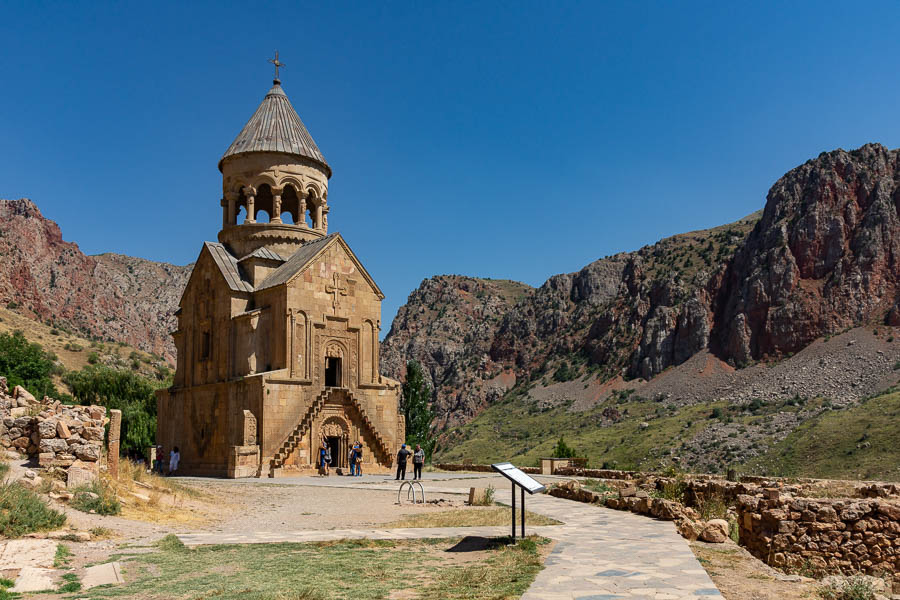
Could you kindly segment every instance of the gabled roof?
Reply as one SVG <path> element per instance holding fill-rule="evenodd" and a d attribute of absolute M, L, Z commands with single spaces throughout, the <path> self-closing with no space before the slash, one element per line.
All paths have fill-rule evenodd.
<path fill-rule="evenodd" d="M 237 261 L 239 263 L 252 258 L 257 258 L 281 262 L 285 262 L 284 258 L 278 254 L 266 247 L 260 247 Z"/>
<path fill-rule="evenodd" d="M 229 288 L 234 291 L 247 292 L 252 292 L 253 288 L 250 284 L 242 279 L 239 272 L 237 259 L 229 253 L 221 243 L 205 242 L 204 246 L 209 251 L 212 258 L 222 274 Z"/>
<path fill-rule="evenodd" d="M 358 270 L 381 298 L 385 298 L 380 289 L 338 232 L 312 242 L 307 243 L 294 253 L 286 262 L 269 274 L 267 278 L 260 283 L 256 290 L 266 289 L 287 283 L 297 275 L 302 272 L 321 254 L 331 246 L 336 243 L 340 244 L 355 263 Z"/>
<path fill-rule="evenodd" d="M 324 157 L 293 107 L 277 80 L 252 116 L 227 150 L 219 162 L 220 171 L 223 161 L 230 156 L 252 152 L 276 152 L 290 154 L 313 160 L 321 165 L 329 178 L 332 172 Z"/>

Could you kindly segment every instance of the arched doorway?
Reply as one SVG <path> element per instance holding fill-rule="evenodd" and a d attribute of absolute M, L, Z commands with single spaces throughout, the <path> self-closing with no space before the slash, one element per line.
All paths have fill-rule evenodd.
<path fill-rule="evenodd" d="M 326 419 L 323 423 L 321 430 L 323 439 L 325 443 L 330 450 L 332 458 L 332 467 L 339 468 L 347 468 L 349 465 L 348 461 L 349 433 L 349 425 L 342 417 L 333 416 Z"/>

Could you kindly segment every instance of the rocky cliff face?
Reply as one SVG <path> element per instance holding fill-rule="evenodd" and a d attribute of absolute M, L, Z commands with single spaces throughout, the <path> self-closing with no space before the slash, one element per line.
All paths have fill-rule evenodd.
<path fill-rule="evenodd" d="M 900 325 L 900 313 L 897 309 L 900 272 L 900 152 L 872 143 L 850 153 L 840 150 L 823 154 L 786 174 L 770 190 L 762 219 L 730 263 L 721 290 L 715 329 L 717 351 L 739 363 L 797 351 L 818 337 L 862 323 L 886 319 L 891 325 Z"/>
<path fill-rule="evenodd" d="M 510 281 L 485 280 L 459 276 L 438 276 L 424 281 L 410 296 L 406 304 L 400 308 L 381 351 L 382 371 L 396 378 L 405 379 L 406 359 L 415 358 L 423 365 L 435 395 L 439 426 L 458 423 L 467 415 L 472 415 L 489 403 L 496 401 L 516 383 L 515 375 L 505 367 L 496 368 L 490 357 L 490 351 L 500 320 L 517 302 L 530 296 L 534 292 L 530 286 Z"/>
<path fill-rule="evenodd" d="M 900 325 L 900 220 L 900 152 L 872 144 L 851 152 L 841 150 L 825 153 L 786 174 L 770 189 L 764 211 L 723 227 L 675 236 L 639 250 L 598 260 L 575 273 L 552 276 L 538 289 L 511 302 L 495 302 L 487 322 L 456 314 L 463 283 L 470 288 L 484 282 L 463 277 L 427 279 L 400 311 L 384 344 L 384 370 L 393 377 L 403 377 L 399 367 L 408 357 L 422 361 L 436 377 L 438 410 L 442 423 L 466 422 L 497 396 L 484 394 L 484 385 L 501 375 L 511 382 L 547 385 L 589 375 L 602 382 L 636 378 L 650 379 L 670 367 L 681 365 L 700 352 L 708 351 L 737 368 L 761 359 L 777 359 L 800 350 L 815 339 L 861 324 Z M 444 398 L 440 377 L 452 374 L 452 402 Z M 441 314 L 440 327 L 429 328 L 432 314 Z M 469 342 L 463 337 L 473 326 L 480 328 Z"/>
<path fill-rule="evenodd" d="M 182 267 L 114 254 L 85 256 L 75 243 L 65 242 L 57 224 L 43 217 L 36 205 L 28 199 L 15 200 L 0 200 L 0 302 L 42 319 L 68 324 L 88 336 L 126 342 L 141 349 L 159 354 L 170 360 L 174 360 L 174 348 L 169 333 L 176 326 L 173 314 L 190 272 L 190 266 Z"/>

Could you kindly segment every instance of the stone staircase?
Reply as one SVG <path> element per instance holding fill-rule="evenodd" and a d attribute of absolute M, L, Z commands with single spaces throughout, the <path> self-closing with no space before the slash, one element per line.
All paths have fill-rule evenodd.
<path fill-rule="evenodd" d="M 347 394 L 352 404 L 359 414 L 362 422 L 366 425 L 365 431 L 375 439 L 377 448 L 382 454 L 386 465 L 391 465 L 393 461 L 393 454 L 390 448 L 384 440 L 382 436 L 374 425 L 363 407 L 348 389 Z"/>
<path fill-rule="evenodd" d="M 303 437 L 310 429 L 312 424 L 324 405 L 326 398 L 337 388 L 325 388 L 317 395 L 309 409 L 298 424 L 287 437 L 271 460 L 270 465 L 269 476 L 274 478 L 276 470 L 282 468 L 287 457 L 296 449 Z M 358 413 L 362 422 L 365 426 L 363 430 L 365 434 L 374 439 L 376 448 L 382 455 L 384 464 L 391 465 L 393 461 L 393 453 L 361 404 L 348 389 L 342 389 L 350 400 L 351 404 Z"/>
<path fill-rule="evenodd" d="M 303 436 L 310 428 L 313 421 L 324 405 L 326 398 L 331 391 L 329 387 L 318 394 L 302 419 L 281 445 L 279 449 L 270 461 L 270 477 L 274 476 L 275 469 L 278 469 L 282 467 L 286 459 L 296 448 L 300 442 Z"/>

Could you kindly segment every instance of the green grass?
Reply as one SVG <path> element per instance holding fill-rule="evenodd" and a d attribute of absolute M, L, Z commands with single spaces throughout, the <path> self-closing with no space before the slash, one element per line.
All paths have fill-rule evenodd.
<path fill-rule="evenodd" d="M 446 434 L 445 448 L 439 449 L 435 461 L 440 462 L 461 462 L 468 459 L 477 465 L 511 459 L 516 465 L 536 466 L 540 457 L 550 456 L 561 432 L 565 433 L 566 443 L 575 449 L 578 456 L 589 458 L 589 468 L 653 469 L 665 467 L 667 463 L 663 451 L 689 440 L 709 425 L 709 414 L 714 407 L 725 407 L 724 403 L 685 407 L 675 412 L 668 410 L 658 415 L 659 403 L 633 395 L 627 396 L 616 408 L 626 416 L 618 423 L 601 427 L 603 405 L 584 412 L 570 412 L 566 405 L 542 411 L 514 392 L 499 403 L 487 408 L 469 424 L 458 427 Z M 645 420 L 650 426 L 642 431 L 638 425 Z"/>
<path fill-rule="evenodd" d="M 743 470 L 790 477 L 807 477 L 900 480 L 900 447 L 896 442 L 900 437 L 900 391 L 893 391 L 868 400 L 855 407 L 845 410 L 827 412 L 806 422 L 761 457 L 748 463 Z"/>
<path fill-rule="evenodd" d="M 154 552 L 113 557 L 121 562 L 127 585 L 92 589 L 78 596 L 91 599 L 108 598 L 165 599 L 172 598 L 205 598 L 250 600 L 360 598 L 373 599 L 389 597 L 393 591 L 415 589 L 421 598 L 514 598 L 524 592 L 542 566 L 539 548 L 547 540 L 535 539 L 508 549 L 506 539 L 491 540 L 480 559 L 467 565 L 447 567 L 444 551 L 456 546 L 460 539 L 390 541 L 386 540 L 345 540 L 330 542 L 298 544 L 224 545 L 187 549 L 172 534 L 159 541 Z"/>
<path fill-rule="evenodd" d="M 58 593 L 73 593 L 81 590 L 82 585 L 78 579 L 77 575 L 73 573 L 67 573 L 62 576 L 63 582 L 57 590 Z"/>
<path fill-rule="evenodd" d="M 3 479 L 8 473 L 10 468 L 9 466 L 6 462 L 0 461 L 0 479 Z"/>
<path fill-rule="evenodd" d="M 15 586 L 15 582 L 9 579 L 5 578 L 0 578 L 0 600 L 11 600 L 16 599 L 21 597 L 21 595 L 17 593 L 10 592 L 9 589 Z"/>
<path fill-rule="evenodd" d="M 54 568 L 62 568 L 68 565 L 71 559 L 72 553 L 69 547 L 63 544 L 58 544 L 57 546 L 53 564 Z"/>
<path fill-rule="evenodd" d="M 11 538 L 16 538 L 32 532 L 45 531 L 57 529 L 65 523 L 66 519 L 65 515 L 51 508 L 39 497 L 32 491 L 18 483 L 2 482 L 0 486 L 0 536 Z"/>

